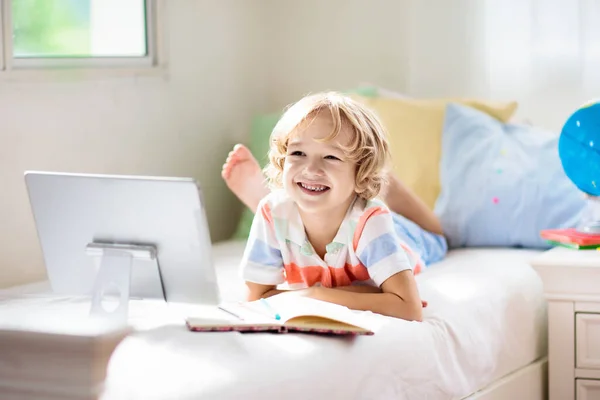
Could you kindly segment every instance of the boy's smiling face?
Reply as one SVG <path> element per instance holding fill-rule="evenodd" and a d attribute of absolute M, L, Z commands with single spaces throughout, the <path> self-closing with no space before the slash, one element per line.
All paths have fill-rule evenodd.
<path fill-rule="evenodd" d="M 346 158 L 341 146 L 347 146 L 351 141 L 351 131 L 349 126 L 343 126 L 335 139 L 325 142 L 320 142 L 314 139 L 323 139 L 328 137 L 334 129 L 333 120 L 327 111 L 318 113 L 316 117 L 310 117 L 296 128 L 296 133 L 292 135 L 289 141 L 283 169 L 283 187 L 297 204 L 301 211 L 312 213 L 333 212 L 333 214 L 345 213 L 355 196 L 355 185 L 356 163 Z"/>

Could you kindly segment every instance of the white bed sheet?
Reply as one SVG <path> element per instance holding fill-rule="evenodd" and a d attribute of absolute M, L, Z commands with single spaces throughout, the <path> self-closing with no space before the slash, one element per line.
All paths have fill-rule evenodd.
<path fill-rule="evenodd" d="M 417 277 L 421 296 L 429 302 L 422 323 L 399 320 L 370 313 L 365 315 L 382 323 L 375 335 L 351 338 L 327 337 L 298 334 L 193 333 L 187 330 L 179 316 L 175 317 L 165 305 L 151 304 L 138 308 L 136 318 L 147 323 L 145 328 L 125 339 L 114 354 L 109 367 L 105 399 L 307 399 L 459 399 L 483 387 L 494 380 L 530 363 L 546 354 L 546 312 L 541 280 L 527 262 L 537 251 L 510 249 L 463 249 L 451 251 L 447 258 Z M 30 318 L 36 314 L 50 316 L 86 313 L 90 304 L 80 298 L 61 298 L 32 294 L 15 298 L 6 291 L 0 298 L 0 321 L 8 321 L 27 312 Z M 229 241 L 214 246 L 214 257 L 223 299 L 243 298 L 243 285 L 237 274 L 237 266 L 243 250 L 243 242 Z M 35 285 L 30 291 L 40 291 Z"/>

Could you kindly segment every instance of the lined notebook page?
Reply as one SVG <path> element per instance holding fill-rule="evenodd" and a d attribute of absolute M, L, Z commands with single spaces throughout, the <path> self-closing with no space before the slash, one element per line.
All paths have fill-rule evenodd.
<path fill-rule="evenodd" d="M 369 330 L 368 322 L 362 314 L 351 310 L 346 307 L 331 303 L 291 294 L 284 293 L 270 297 L 267 301 L 271 309 L 280 314 L 283 323 L 295 317 L 308 316 L 312 316 L 334 320 L 348 324 L 358 326 Z M 243 303 L 243 307 L 250 309 L 255 312 L 273 320 L 272 313 L 259 301 L 247 303 Z M 313 323 L 318 321 L 318 319 L 313 319 Z"/>

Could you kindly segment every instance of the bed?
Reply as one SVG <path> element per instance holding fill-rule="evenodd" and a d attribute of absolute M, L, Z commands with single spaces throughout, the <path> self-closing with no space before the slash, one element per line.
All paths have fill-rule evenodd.
<path fill-rule="evenodd" d="M 485 399 L 526 398 L 532 400 L 545 398 L 546 339 L 546 311 L 541 281 L 527 262 L 538 251 L 506 248 L 488 249 L 453 249 L 445 260 L 434 265 L 417 277 L 421 296 L 429 302 L 422 323 L 404 321 L 369 313 L 364 316 L 380 322 L 375 335 L 346 338 L 298 334 L 243 334 L 234 332 L 194 333 L 187 330 L 181 318 L 183 310 L 156 303 L 132 304 L 132 318 L 147 322 L 120 344 L 110 361 L 104 399 L 307 399 Z M 25 313 L 31 315 L 84 314 L 90 308 L 87 299 L 47 294 L 46 284 L 0 292 L 0 321 Z M 214 245 L 214 258 L 223 300 L 241 299 L 244 285 L 236 274 L 244 243 L 240 241 L 228 241 Z"/>

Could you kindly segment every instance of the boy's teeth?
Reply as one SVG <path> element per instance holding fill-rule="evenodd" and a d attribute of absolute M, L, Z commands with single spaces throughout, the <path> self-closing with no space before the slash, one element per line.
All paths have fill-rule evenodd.
<path fill-rule="evenodd" d="M 301 186 L 306 189 L 313 191 L 322 191 L 328 188 L 327 186 L 317 185 L 318 186 L 308 185 L 301 183 Z"/>

